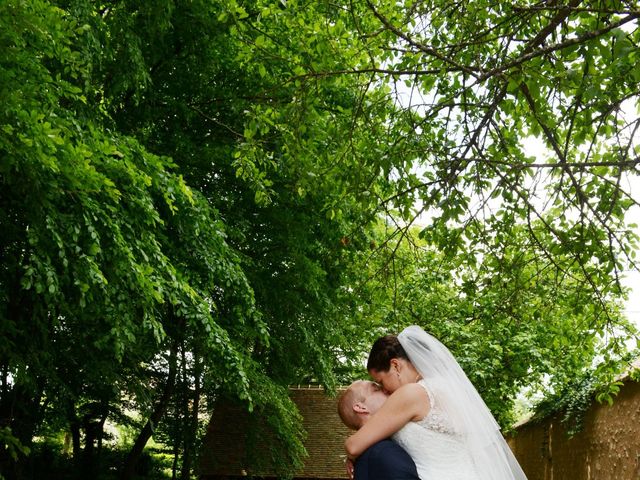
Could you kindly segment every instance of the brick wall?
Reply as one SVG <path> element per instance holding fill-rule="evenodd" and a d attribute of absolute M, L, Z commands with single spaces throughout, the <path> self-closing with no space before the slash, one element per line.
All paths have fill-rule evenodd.
<path fill-rule="evenodd" d="M 303 418 L 303 425 L 308 434 L 304 445 L 310 455 L 299 478 L 327 478 L 338 479 L 347 478 L 344 462 L 344 441 L 352 432 L 343 425 L 337 413 L 337 398 L 328 398 L 322 390 L 292 389 L 292 398 L 298 407 Z"/>
<path fill-rule="evenodd" d="M 350 431 L 343 425 L 337 413 L 337 399 L 327 396 L 322 388 L 291 388 L 290 393 L 292 399 L 297 406 L 303 418 L 303 424 L 308 435 L 305 441 L 305 447 L 309 455 L 305 463 L 304 469 L 295 476 L 301 479 L 340 479 L 347 478 L 344 463 L 344 442 Z M 239 477 L 247 475 L 246 440 L 244 433 L 248 428 L 247 414 L 240 407 L 226 404 L 215 407 L 203 444 L 199 469 L 201 479 L 208 480 Z M 262 471 L 263 476 L 269 476 L 269 471 Z"/>

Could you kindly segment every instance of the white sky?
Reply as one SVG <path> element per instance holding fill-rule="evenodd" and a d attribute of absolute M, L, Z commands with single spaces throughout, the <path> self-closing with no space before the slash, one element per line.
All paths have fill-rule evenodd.
<path fill-rule="evenodd" d="M 636 271 L 627 271 L 625 273 L 626 277 L 624 281 L 624 285 L 630 288 L 629 298 L 626 303 L 625 311 L 629 320 L 633 321 L 638 328 L 640 328 L 640 272 Z M 634 207 L 628 216 L 630 223 L 635 223 L 640 226 L 640 208 Z M 640 183 L 636 177 L 636 183 Z M 638 233 L 640 236 L 640 228 Z"/>
<path fill-rule="evenodd" d="M 628 319 L 632 321 L 640 330 L 640 272 L 629 270 L 624 272 L 625 276 L 623 280 L 623 285 L 631 289 L 625 306 L 625 312 Z M 542 160 L 544 158 L 548 156 L 544 149 L 539 142 L 534 139 L 527 138 L 522 141 L 525 148 L 526 153 Z M 634 223 L 639 226 L 636 233 L 640 236 L 640 207 L 634 206 L 627 213 L 626 220 L 628 224 Z M 633 195 L 636 200 L 640 200 L 636 197 L 635 192 L 640 192 L 640 178 L 637 176 L 628 176 L 628 191 Z"/>
<path fill-rule="evenodd" d="M 625 271 L 624 285 L 630 289 L 625 308 L 626 315 L 640 330 L 640 271 Z M 419 111 L 424 107 L 414 105 L 422 105 L 434 99 L 425 99 L 417 88 L 411 89 L 401 81 L 389 84 L 401 106 L 415 108 Z M 527 155 L 534 156 L 542 161 L 552 156 L 552 152 L 548 151 L 539 140 L 532 137 L 522 139 L 522 144 Z M 635 103 L 629 100 L 621 105 L 623 116 L 630 124 L 640 113 Z M 640 177 L 636 175 L 627 175 L 628 184 L 624 187 L 636 200 L 640 202 L 640 194 L 635 194 L 640 191 Z M 640 207 L 635 206 L 628 211 L 626 219 L 628 223 L 634 223 L 639 226 L 637 232 L 640 236 Z M 419 224 L 430 218 L 430 212 L 424 212 L 419 219 Z M 640 141 L 637 137 L 634 142 L 637 146 Z"/>

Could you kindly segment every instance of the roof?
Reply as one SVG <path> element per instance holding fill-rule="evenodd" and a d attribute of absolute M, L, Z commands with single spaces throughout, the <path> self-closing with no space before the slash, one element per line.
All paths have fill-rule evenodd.
<path fill-rule="evenodd" d="M 344 462 L 344 441 L 351 432 L 342 423 L 337 413 L 337 398 L 328 397 L 323 388 L 290 388 L 290 395 L 303 418 L 303 427 L 308 432 L 304 444 L 308 454 L 303 470 L 296 474 L 295 478 L 334 479 L 347 478 Z M 264 471 L 254 472 L 245 453 L 252 448 L 247 443 L 251 441 L 246 434 L 249 428 L 250 416 L 241 405 L 218 404 L 215 408 L 204 440 L 200 463 L 200 478 L 231 477 L 251 475 L 271 476 L 274 472 Z M 252 447 L 267 451 L 268 434 Z"/>

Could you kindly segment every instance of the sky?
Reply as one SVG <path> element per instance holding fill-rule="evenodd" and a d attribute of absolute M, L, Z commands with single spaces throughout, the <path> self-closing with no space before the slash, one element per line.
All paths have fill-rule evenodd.
<path fill-rule="evenodd" d="M 623 285 L 630 289 L 625 306 L 625 312 L 628 318 L 640 329 L 640 271 L 624 271 Z M 418 90 L 409 88 L 402 82 L 397 82 L 390 86 L 394 92 L 400 104 L 406 108 L 422 108 L 411 106 L 428 103 Z M 543 161 L 547 158 L 553 157 L 553 153 L 544 147 L 540 140 L 533 137 L 528 137 L 521 140 L 525 153 Z M 633 196 L 636 201 L 640 202 L 640 187 L 640 176 L 626 174 L 627 178 L 624 187 Z M 622 114 L 631 122 L 636 118 L 639 112 L 637 106 L 629 100 L 621 105 Z M 634 206 L 628 211 L 626 220 L 628 224 L 635 223 L 637 227 L 637 233 L 640 237 L 640 207 Z M 428 217 L 430 213 L 426 212 L 424 217 Z M 634 139 L 636 144 L 640 140 Z"/>
<path fill-rule="evenodd" d="M 628 318 L 640 329 L 640 272 L 632 270 L 628 270 L 624 272 L 623 285 L 630 289 L 627 300 L 625 304 L 625 312 Z M 548 155 L 541 143 L 535 139 L 524 139 L 523 144 L 527 153 L 538 158 L 543 159 Z M 635 200 L 640 202 L 640 198 L 636 192 L 640 192 L 640 177 L 636 176 L 627 176 L 627 184 L 623 187 L 631 193 Z M 640 207 L 634 206 L 627 212 L 626 219 L 628 224 L 634 224 L 638 225 L 636 233 L 640 236 Z"/>
<path fill-rule="evenodd" d="M 634 322 L 636 326 L 640 329 L 640 272 L 636 271 L 626 271 L 625 276 L 624 285 L 631 289 L 625 307 L 625 312 L 628 319 Z M 635 223 L 640 226 L 640 208 L 635 207 L 628 215 L 630 223 Z M 637 187 L 633 190 L 640 191 L 640 181 L 636 179 Z M 637 232 L 640 236 L 640 227 Z"/>

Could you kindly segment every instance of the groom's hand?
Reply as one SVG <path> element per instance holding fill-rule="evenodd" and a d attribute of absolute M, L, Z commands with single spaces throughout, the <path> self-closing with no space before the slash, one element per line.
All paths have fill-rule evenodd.
<path fill-rule="evenodd" d="M 347 458 L 346 462 L 345 462 L 347 473 L 350 479 L 353 480 L 354 476 L 354 462 L 351 458 Z"/>

